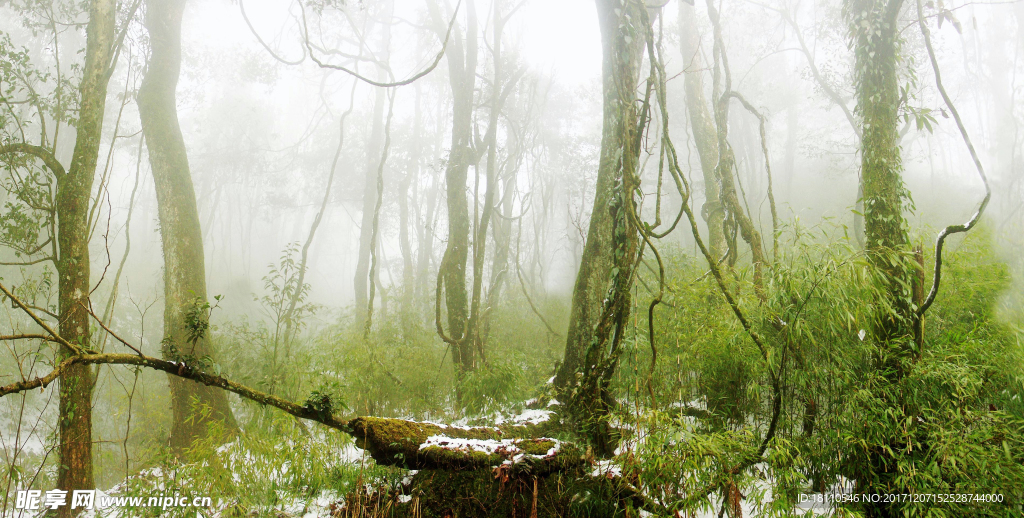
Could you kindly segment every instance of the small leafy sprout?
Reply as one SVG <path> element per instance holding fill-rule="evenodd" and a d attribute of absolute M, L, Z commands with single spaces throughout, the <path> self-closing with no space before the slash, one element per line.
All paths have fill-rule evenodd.
<path fill-rule="evenodd" d="M 319 390 L 314 390 L 305 403 L 305 407 L 307 410 L 315 413 L 319 419 L 323 420 L 328 418 L 333 415 L 333 408 L 334 404 L 330 395 Z"/>

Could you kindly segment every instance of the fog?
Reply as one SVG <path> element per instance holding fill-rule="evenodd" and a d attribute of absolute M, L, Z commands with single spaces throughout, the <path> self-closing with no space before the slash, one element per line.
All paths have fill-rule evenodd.
<path fill-rule="evenodd" d="M 183 23 L 183 61 L 178 108 L 193 173 L 204 236 L 210 294 L 226 295 L 225 311 L 256 312 L 251 295 L 260 291 L 263 276 L 290 243 L 303 242 L 318 209 L 338 137 L 338 119 L 353 101 L 335 186 L 309 255 L 311 299 L 336 310 L 351 304 L 366 169 L 380 157 L 368 153 L 375 89 L 340 71 L 323 70 L 308 60 L 291 66 L 274 59 L 297 60 L 304 56 L 298 6 L 271 2 L 243 4 L 253 26 L 248 28 L 237 4 L 213 1 L 189 4 Z M 548 265 L 542 283 L 554 293 L 568 295 L 582 248 L 572 218 L 586 220 L 590 194 L 578 184 L 592 178 L 600 136 L 600 36 L 592 4 L 584 1 L 524 2 L 505 31 L 507 59 L 520 63 L 533 90 L 535 147 L 516 173 L 520 195 L 538 197 L 545 176 L 555 210 L 544 224 L 543 262 Z M 851 226 L 859 163 L 856 136 L 839 108 L 820 92 L 793 32 L 777 12 L 750 2 L 733 5 L 726 31 L 737 89 L 768 116 L 768 144 L 776 185 L 775 196 L 783 217 L 812 225 L 825 216 Z M 1016 256 L 1012 213 L 1018 205 L 1021 137 L 1018 129 L 1021 107 L 1014 100 L 1017 48 L 1015 6 L 965 4 L 954 11 L 964 34 L 949 29 L 935 33 L 946 85 L 988 164 L 997 197 L 989 217 L 997 222 L 1007 256 Z M 912 219 L 915 228 L 932 230 L 967 219 L 984 193 L 954 124 L 940 114 L 933 133 L 911 126 L 902 139 L 907 183 L 917 207 Z M 427 190 L 436 186 L 449 141 L 451 110 L 444 59 L 435 71 L 413 84 L 396 90 L 393 154 L 385 168 L 385 192 L 395 192 L 406 175 L 415 175 L 418 191 L 409 202 L 424 207 Z M 317 20 L 322 41 L 348 55 L 387 56 L 392 75 L 399 80 L 427 67 L 442 44 L 437 34 L 424 27 L 428 16 L 420 2 L 395 2 L 389 49 L 381 49 L 382 4 L 368 1 Z M 837 5 L 810 3 L 791 7 L 818 66 L 852 107 L 851 61 Z M 132 233 L 135 245 L 124 277 L 140 295 L 158 296 L 161 263 L 155 197 L 146 174 L 141 175 Z M 137 139 L 116 144 L 110 169 L 110 256 L 118 258 L 135 174 Z M 769 218 L 755 119 L 736 109 L 732 114 L 741 178 L 751 204 L 760 210 L 762 228 Z M 381 284 L 386 287 L 401 283 L 396 200 L 384 196 Z M 661 16 L 669 73 L 679 84 L 686 65 L 678 46 L 675 5 L 669 2 Z M 430 223 L 420 217 L 408 225 L 418 230 L 433 224 L 430 245 L 438 256 L 446 238 L 443 207 Z M 920 71 L 914 102 L 925 108 L 942 104 L 925 68 Z M 687 134 L 681 83 L 673 90 L 678 134 Z M 118 135 L 132 135 L 140 130 L 128 104 Z M 919 35 L 909 32 L 907 45 L 921 62 L 924 55 Z M 559 151 L 580 162 L 573 168 L 553 164 Z M 364 58 L 352 68 L 372 77 L 377 69 Z M 679 151 L 691 169 L 699 166 L 693 148 Z M 418 97 L 422 112 L 419 133 L 413 135 Z M 412 146 L 420 146 L 418 164 L 408 163 Z M 103 242 L 95 242 L 93 256 L 107 255 Z M 693 243 L 681 230 L 668 239 Z M 134 65 L 144 67 L 143 47 Z M 539 218 L 536 205 L 524 218 Z M 482 20 L 489 6 L 479 5 Z M 121 83 L 129 71 L 120 67 Z"/>
<path fill-rule="evenodd" d="M 645 370 L 662 373 L 661 406 L 714 405 L 705 380 L 739 371 L 750 386 L 728 388 L 762 403 L 719 430 L 766 429 L 773 362 L 707 372 L 713 334 L 731 347 L 753 333 L 746 321 L 694 329 L 711 307 L 723 323 L 734 318 L 715 289 L 734 290 L 743 310 L 785 322 L 764 293 L 748 236 L 733 219 L 748 215 L 776 272 L 802 264 L 852 264 L 872 254 L 862 197 L 864 108 L 858 105 L 856 10 L 884 0 L 779 0 L 722 2 L 646 1 L 651 47 L 640 46 L 633 100 L 615 105 L 598 11 L 593 0 L 191 0 L 181 17 L 180 66 L 174 102 L 199 222 L 205 294 L 188 287 L 168 298 L 166 217 L 154 178 L 165 151 L 154 151 L 139 105 L 154 49 L 146 2 L 0 1 L 0 142 L 1 146 L 0 280 L 31 306 L 24 311 L 7 297 L 0 324 L 6 350 L 0 386 L 41 376 L 57 363 L 58 342 L 15 337 L 43 333 L 30 308 L 54 327 L 68 325 L 58 294 L 60 210 L 58 198 L 59 174 L 7 148 L 18 143 L 38 144 L 71 172 L 80 150 L 87 48 L 88 5 L 111 3 L 118 46 L 111 63 L 87 208 L 89 344 L 114 353 L 127 341 L 146 355 L 169 359 L 165 311 L 183 297 L 211 301 L 206 342 L 217 374 L 291 401 L 333 390 L 346 414 L 442 420 L 472 419 L 553 394 L 578 317 L 585 303 L 586 245 L 595 209 L 608 212 L 599 175 L 608 141 L 609 105 L 641 112 L 633 199 L 639 219 L 659 225 L 637 225 L 636 284 L 608 289 L 604 312 L 623 288 L 630 302 L 619 327 L 632 352 L 610 363 L 624 409 L 641 414 Z M 936 238 L 944 227 L 968 223 L 987 194 L 966 140 L 970 139 L 993 194 L 976 228 L 949 237 L 944 251 L 954 273 L 944 275 L 938 304 L 943 310 L 991 288 L 983 320 L 1020 342 L 1024 297 L 1024 2 L 926 2 L 923 17 L 949 104 L 942 98 L 913 1 L 897 15 L 896 129 L 908 249 L 920 247 L 923 290 L 930 286 Z M 176 420 L 165 375 L 134 366 L 97 366 L 92 421 L 96 486 L 106 490 L 160 463 Z M 22 478 L 5 475 L 10 511 L 16 487 L 57 488 L 57 389 L 52 385 L 36 394 L 6 396 L 0 424 L 6 466 L 23 470 Z M 732 152 L 740 207 L 728 208 L 723 282 L 695 237 L 682 209 L 693 207 L 695 229 L 708 241 L 708 212 L 727 202 L 709 199 L 695 118 L 715 116 L 725 80 L 749 107 L 725 97 L 728 136 L 713 145 Z M 241 397 L 228 399 L 242 429 L 263 430 L 266 413 Z M 665 133 L 669 131 L 686 188 L 671 175 Z M 453 319 L 452 278 L 458 273 L 465 316 Z M 464 220 L 449 214 L 454 191 L 468 199 Z M 873 329 L 857 314 L 848 313 L 846 334 Z M 664 293 L 665 328 L 646 327 Z M 946 332 L 952 313 L 940 313 L 924 329 Z M 718 11 L 723 51 L 718 51 L 709 5 Z M 667 359 L 649 358 L 657 332 Z M 997 273 L 964 273 L 968 265 L 991 265 Z M 807 295 L 831 282 L 827 272 L 815 278 Z M 769 273 L 768 292 L 789 286 Z M 474 334 L 471 351 L 460 351 L 463 333 Z M 683 81 L 698 76 L 700 101 Z M 802 253 L 805 235 L 824 248 Z M 451 185 L 461 163 L 466 184 Z M 462 263 L 445 270 L 461 249 Z M 845 247 L 842 258 L 824 243 Z"/>

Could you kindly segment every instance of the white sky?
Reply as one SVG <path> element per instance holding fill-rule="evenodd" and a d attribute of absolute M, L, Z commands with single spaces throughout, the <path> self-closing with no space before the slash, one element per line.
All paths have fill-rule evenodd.
<path fill-rule="evenodd" d="M 599 27 L 593 0 L 530 0 L 517 16 L 523 23 L 523 57 L 538 69 L 555 71 L 556 80 L 566 83 L 584 83 L 599 77 L 601 68 L 601 52 Z"/>
<path fill-rule="evenodd" d="M 570 84 L 587 83 L 599 77 L 601 65 L 600 33 L 593 0 L 526 0 L 526 4 L 515 14 L 506 33 L 519 40 L 522 57 L 537 70 L 554 74 L 557 81 Z M 262 38 L 286 59 L 296 59 L 300 54 L 297 28 L 291 15 L 292 2 L 271 0 L 243 0 L 247 14 Z M 192 19 L 185 22 L 201 31 L 205 45 L 228 47 L 239 43 L 257 45 L 242 19 L 237 4 L 226 2 L 204 2 L 191 5 Z M 395 17 L 416 22 L 430 0 L 397 0 L 395 11 Z M 481 25 L 485 24 L 486 11 L 478 11 Z M 402 49 L 392 49 L 396 55 L 402 55 Z"/>

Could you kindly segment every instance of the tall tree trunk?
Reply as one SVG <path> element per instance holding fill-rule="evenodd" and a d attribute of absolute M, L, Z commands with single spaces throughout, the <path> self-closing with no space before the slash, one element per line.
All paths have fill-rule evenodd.
<path fill-rule="evenodd" d="M 425 204 L 419 200 L 415 205 L 418 223 L 416 268 L 415 272 L 417 288 L 416 300 L 429 302 L 432 298 L 435 279 L 429 274 L 433 256 L 434 233 L 439 215 L 438 204 L 438 198 L 441 187 L 438 175 L 434 167 L 429 167 L 429 186 L 421 179 L 418 183 L 418 191 L 427 198 Z M 439 109 L 436 113 L 435 124 L 436 128 L 433 134 L 435 139 L 432 145 L 432 164 L 437 163 L 437 155 L 443 144 L 443 137 L 445 125 L 444 109 Z M 418 307 L 429 310 L 423 314 L 430 315 L 433 305 L 427 303 Z"/>
<path fill-rule="evenodd" d="M 846 8 L 854 44 L 856 91 L 862 126 L 861 152 L 865 234 L 868 259 L 877 273 L 880 294 L 885 300 L 876 302 L 872 336 L 877 348 L 876 365 L 889 387 L 879 388 L 881 397 L 889 407 L 900 408 L 903 403 L 897 385 L 905 376 L 913 350 L 915 320 L 913 298 L 914 272 L 906 222 L 902 211 L 909 197 L 903 182 L 898 130 L 898 110 L 900 99 L 898 83 L 899 35 L 897 22 L 902 0 L 848 0 Z M 898 473 L 893 452 L 902 450 L 895 436 L 891 444 L 877 445 L 868 454 L 868 473 L 856 474 L 862 485 L 861 490 L 875 494 L 897 493 Z M 893 517 L 897 511 L 892 504 L 871 504 L 865 508 L 869 517 Z"/>
<path fill-rule="evenodd" d="M 410 154 L 406 172 L 399 185 L 398 201 L 399 205 L 399 241 L 403 267 L 402 272 L 402 286 L 400 295 L 400 317 L 402 324 L 403 332 L 407 334 L 414 332 L 414 298 L 416 294 L 416 287 L 414 277 L 413 253 L 409 230 L 410 213 L 409 206 L 410 191 L 413 181 L 419 177 L 422 145 L 419 139 L 422 132 L 422 111 L 421 107 L 422 95 L 420 87 L 416 84 L 415 91 L 415 100 L 412 150 Z"/>
<path fill-rule="evenodd" d="M 151 53 L 146 73 L 138 94 L 138 104 L 156 190 L 164 263 L 164 335 L 162 351 L 164 358 L 175 360 L 190 357 L 196 359 L 213 356 L 209 337 L 204 333 L 196 339 L 196 332 L 188 323 L 190 313 L 193 317 L 207 301 L 204 249 L 197 205 L 187 154 L 176 111 L 176 90 L 181 64 L 181 23 L 186 0 L 148 0 L 146 7 L 146 26 L 150 35 Z M 173 449 L 179 451 L 190 446 L 194 440 L 205 436 L 211 423 L 218 422 L 230 430 L 238 429 L 225 392 L 174 376 L 169 376 L 173 419 L 170 440 Z M 198 410 L 199 406 L 208 407 L 209 412 Z M 205 320 L 205 311 L 201 311 L 200 318 Z"/>
<path fill-rule="evenodd" d="M 787 109 L 787 138 L 785 152 L 785 163 L 786 179 L 784 192 L 785 200 L 793 201 L 792 183 L 796 173 L 795 168 L 796 151 L 798 135 L 799 113 L 797 101 L 793 100 Z"/>
<path fill-rule="evenodd" d="M 712 257 L 718 259 L 722 257 L 725 249 L 724 227 L 725 211 L 721 201 L 721 179 L 716 169 L 719 159 L 717 133 L 713 117 L 708 108 L 708 103 L 705 97 L 703 79 L 703 64 L 701 56 L 699 34 L 696 27 L 694 7 L 686 2 L 679 2 L 679 26 L 682 33 L 680 43 L 685 70 L 684 87 L 688 112 L 702 170 L 705 193 L 705 203 L 701 210 L 702 216 L 708 226 L 708 244 Z"/>
<path fill-rule="evenodd" d="M 502 53 L 502 41 L 504 28 L 508 19 L 504 13 L 502 0 L 496 0 L 492 5 L 492 42 L 490 46 L 492 51 L 493 71 L 487 129 L 482 143 L 486 148 L 486 184 L 483 203 L 479 218 L 475 220 L 476 224 L 473 245 L 473 281 L 469 328 L 474 345 L 482 360 L 485 361 L 484 343 L 487 335 L 485 331 L 488 326 L 487 311 L 481 306 L 488 230 L 493 225 L 491 221 L 495 206 L 499 183 L 498 148 L 498 122 L 506 101 L 521 77 L 522 70 L 513 70 L 506 76 Z M 498 234 L 494 233 L 494 241 L 498 245 Z M 502 253 L 496 249 L 494 253 L 496 257 Z M 488 306 L 487 301 L 482 302 Z"/>
<path fill-rule="evenodd" d="M 854 30 L 858 108 L 862 121 L 862 173 L 866 243 L 869 259 L 883 274 L 884 292 L 889 298 L 890 309 L 880 310 L 874 330 L 875 337 L 881 343 L 894 343 L 911 334 L 911 271 L 907 260 L 910 249 L 906 221 L 903 215 L 904 204 L 908 201 L 908 193 L 903 183 L 901 151 L 898 142 L 898 108 L 900 100 L 898 82 L 898 29 L 896 22 L 902 0 L 852 0 L 851 25 Z"/>
<path fill-rule="evenodd" d="M 714 29 L 714 62 L 713 83 L 714 113 L 719 157 L 716 172 L 721 182 L 721 200 L 726 212 L 727 225 L 731 225 L 738 229 L 740 234 L 751 250 L 751 259 L 754 270 L 753 279 L 754 289 L 760 299 L 764 301 L 763 282 L 763 270 L 766 261 L 761 236 L 750 214 L 745 209 L 745 203 L 737 186 L 738 167 L 734 151 L 729 141 L 729 107 L 733 94 L 730 68 L 722 34 L 720 16 L 712 0 L 708 0 L 707 4 L 709 17 Z M 739 251 L 732 236 L 728 236 L 729 246 L 729 265 L 735 264 Z"/>
<path fill-rule="evenodd" d="M 491 274 L 487 296 L 487 307 L 492 308 L 496 307 L 500 302 L 503 286 L 508 283 L 510 272 L 509 260 L 511 247 L 512 222 L 510 218 L 514 203 L 513 195 L 519 165 L 509 165 L 510 171 L 506 171 L 501 199 L 501 217 L 492 224 L 495 247 L 492 259 Z M 489 336 L 491 318 L 485 318 L 484 326 L 482 331 L 484 340 Z M 523 149 L 519 148 L 516 152 L 521 154 Z"/>
<path fill-rule="evenodd" d="M 468 18 L 464 41 L 457 29 L 446 51 L 449 69 L 449 76 L 453 97 L 453 121 L 451 147 L 445 172 L 448 215 L 448 242 L 439 269 L 439 281 L 443 284 L 448 326 L 448 340 L 452 349 L 457 378 L 461 379 L 476 367 L 476 359 L 472 342 L 466 339 L 469 315 L 468 297 L 466 287 L 466 269 L 468 257 L 470 222 L 466 190 L 469 166 L 475 162 L 473 146 L 472 119 L 478 51 L 477 38 L 477 21 L 474 3 L 469 1 L 466 5 Z M 456 396 L 461 402 L 461 390 Z"/>
<path fill-rule="evenodd" d="M 368 301 L 369 270 L 370 266 L 372 223 L 377 196 L 377 175 L 383 138 L 384 110 L 387 103 L 385 88 L 376 88 L 374 100 L 373 119 L 370 139 L 367 145 L 367 161 L 364 181 L 362 213 L 360 225 L 359 245 L 356 268 L 353 283 L 355 291 L 355 308 L 356 322 L 361 323 L 365 320 Z M 383 70 L 377 79 L 386 80 Z"/>
<path fill-rule="evenodd" d="M 89 5 L 85 62 L 81 84 L 76 142 L 70 167 L 65 176 L 59 179 L 55 206 L 59 223 L 58 230 L 59 257 L 57 262 L 60 322 L 58 331 L 68 341 L 87 348 L 90 343 L 89 301 L 90 285 L 90 260 L 87 222 L 90 199 L 102 133 L 109 72 L 114 51 L 116 3 L 112 0 L 93 0 Z M 91 430 L 93 374 L 88 365 L 78 364 L 69 368 L 60 376 L 59 397 L 59 455 L 57 488 L 68 491 L 94 488 Z M 78 513 L 65 506 L 57 509 L 60 516 L 70 516 Z M 61 356 L 71 355 L 71 351 L 62 350 Z"/>
<path fill-rule="evenodd" d="M 615 441 L 604 417 L 612 403 L 608 384 L 616 366 L 624 329 L 630 310 L 630 288 L 638 253 L 639 238 L 627 211 L 635 210 L 634 192 L 638 185 L 639 134 L 636 95 L 641 58 L 646 38 L 644 3 L 639 0 L 596 0 L 602 38 L 603 118 L 602 139 L 595 198 L 586 241 L 574 289 L 564 357 L 555 378 L 556 389 L 569 391 L 585 434 L 600 456 L 613 452 Z"/>

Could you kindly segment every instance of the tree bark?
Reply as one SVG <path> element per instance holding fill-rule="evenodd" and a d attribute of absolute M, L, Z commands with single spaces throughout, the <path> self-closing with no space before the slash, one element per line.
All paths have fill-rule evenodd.
<path fill-rule="evenodd" d="M 472 115 L 478 54 L 477 35 L 477 21 L 474 3 L 469 1 L 466 5 L 468 21 L 464 40 L 460 35 L 461 31 L 456 30 L 446 50 L 453 101 L 453 119 L 451 147 L 445 172 L 448 215 L 448 241 L 439 269 L 439 287 L 443 283 L 445 304 L 447 311 L 448 333 L 447 340 L 450 344 L 458 380 L 476 368 L 476 357 L 473 345 L 466 337 L 469 317 L 469 305 L 466 287 L 466 269 L 468 258 L 470 222 L 466 190 L 469 166 L 475 161 L 472 136 Z M 461 402 L 461 391 L 457 391 L 457 399 Z"/>
<path fill-rule="evenodd" d="M 147 1 L 146 24 L 150 37 L 151 51 L 147 71 L 138 94 L 138 105 L 156 189 L 164 263 L 164 335 L 162 351 L 164 357 L 173 361 L 186 357 L 202 358 L 214 355 L 206 333 L 195 340 L 189 338 L 195 334 L 188 322 L 189 313 L 195 314 L 200 305 L 207 302 L 204 252 L 198 211 L 187 154 L 176 111 L 176 89 L 181 65 L 181 23 L 186 0 Z M 193 441 L 206 435 L 209 425 L 216 422 L 231 430 L 237 429 L 225 392 L 173 376 L 169 376 L 173 417 L 170 438 L 171 447 L 177 452 L 189 447 Z M 199 406 L 208 407 L 209 412 L 198 410 Z"/>
<path fill-rule="evenodd" d="M 574 288 L 564 356 L 554 382 L 557 388 L 567 387 L 583 365 L 585 355 L 592 340 L 617 263 L 615 256 L 615 231 L 621 226 L 616 220 L 615 203 L 624 196 L 632 203 L 632 193 L 624 191 L 624 153 L 634 145 L 629 141 L 636 131 L 638 115 L 633 102 L 638 81 L 640 59 L 644 43 L 644 31 L 639 27 L 641 3 L 636 0 L 596 0 L 601 29 L 603 52 L 603 123 L 601 148 L 595 198 L 586 241 Z"/>
<path fill-rule="evenodd" d="M 717 133 L 713 117 L 709 110 L 704 91 L 703 76 L 703 65 L 700 48 L 700 41 L 695 21 L 694 7 L 684 2 L 679 2 L 679 25 L 681 32 L 680 44 L 685 68 L 684 87 L 688 112 L 702 170 L 705 193 L 705 203 L 701 210 L 702 217 L 708 226 L 708 246 L 712 256 L 718 259 L 722 257 L 725 249 L 724 227 L 725 213 L 721 198 L 721 179 L 716 169 L 719 159 Z"/>
<path fill-rule="evenodd" d="M 87 222 L 90 199 L 101 139 L 110 66 L 114 51 L 116 2 L 112 0 L 93 0 L 89 5 L 85 62 L 81 84 L 76 141 L 71 164 L 65 176 L 59 180 L 56 197 L 59 255 L 57 262 L 60 322 L 58 332 L 70 342 L 86 349 L 90 344 L 89 300 L 90 278 L 89 230 Z M 57 488 L 68 491 L 94 488 L 91 428 L 91 397 L 95 377 L 87 364 L 76 364 L 61 374 L 59 401 L 59 455 Z M 78 514 L 66 506 L 58 509 L 59 516 Z M 73 355 L 71 350 L 62 348 L 61 357 Z"/>
<path fill-rule="evenodd" d="M 355 307 L 356 323 L 363 323 L 366 318 L 368 305 L 368 287 L 370 282 L 375 282 L 369 276 L 373 219 L 377 198 L 377 174 L 383 142 L 384 120 L 384 111 L 388 103 L 385 88 L 376 88 L 375 91 L 370 139 L 367 145 L 367 160 L 364 181 L 362 212 L 360 227 L 359 247 L 353 283 L 355 292 Z M 383 23 L 382 28 L 381 45 L 383 56 L 382 60 L 386 63 L 390 44 L 390 23 Z M 378 80 L 383 81 L 388 79 L 385 69 L 381 67 L 378 71 Z M 390 20 L 393 3 L 388 3 L 386 20 Z"/>
<path fill-rule="evenodd" d="M 606 416 L 614 402 L 608 389 L 611 376 L 615 369 L 630 310 L 630 289 L 639 252 L 639 236 L 631 221 L 630 212 L 636 210 L 634 193 L 639 185 L 638 168 L 641 112 L 637 109 L 636 95 L 641 59 L 647 34 L 645 6 L 640 0 L 596 0 L 602 37 L 603 117 L 602 139 L 595 199 L 586 241 L 573 293 L 564 357 L 554 379 L 556 391 L 568 392 L 569 407 L 598 456 L 611 455 L 617 442 Z"/>

